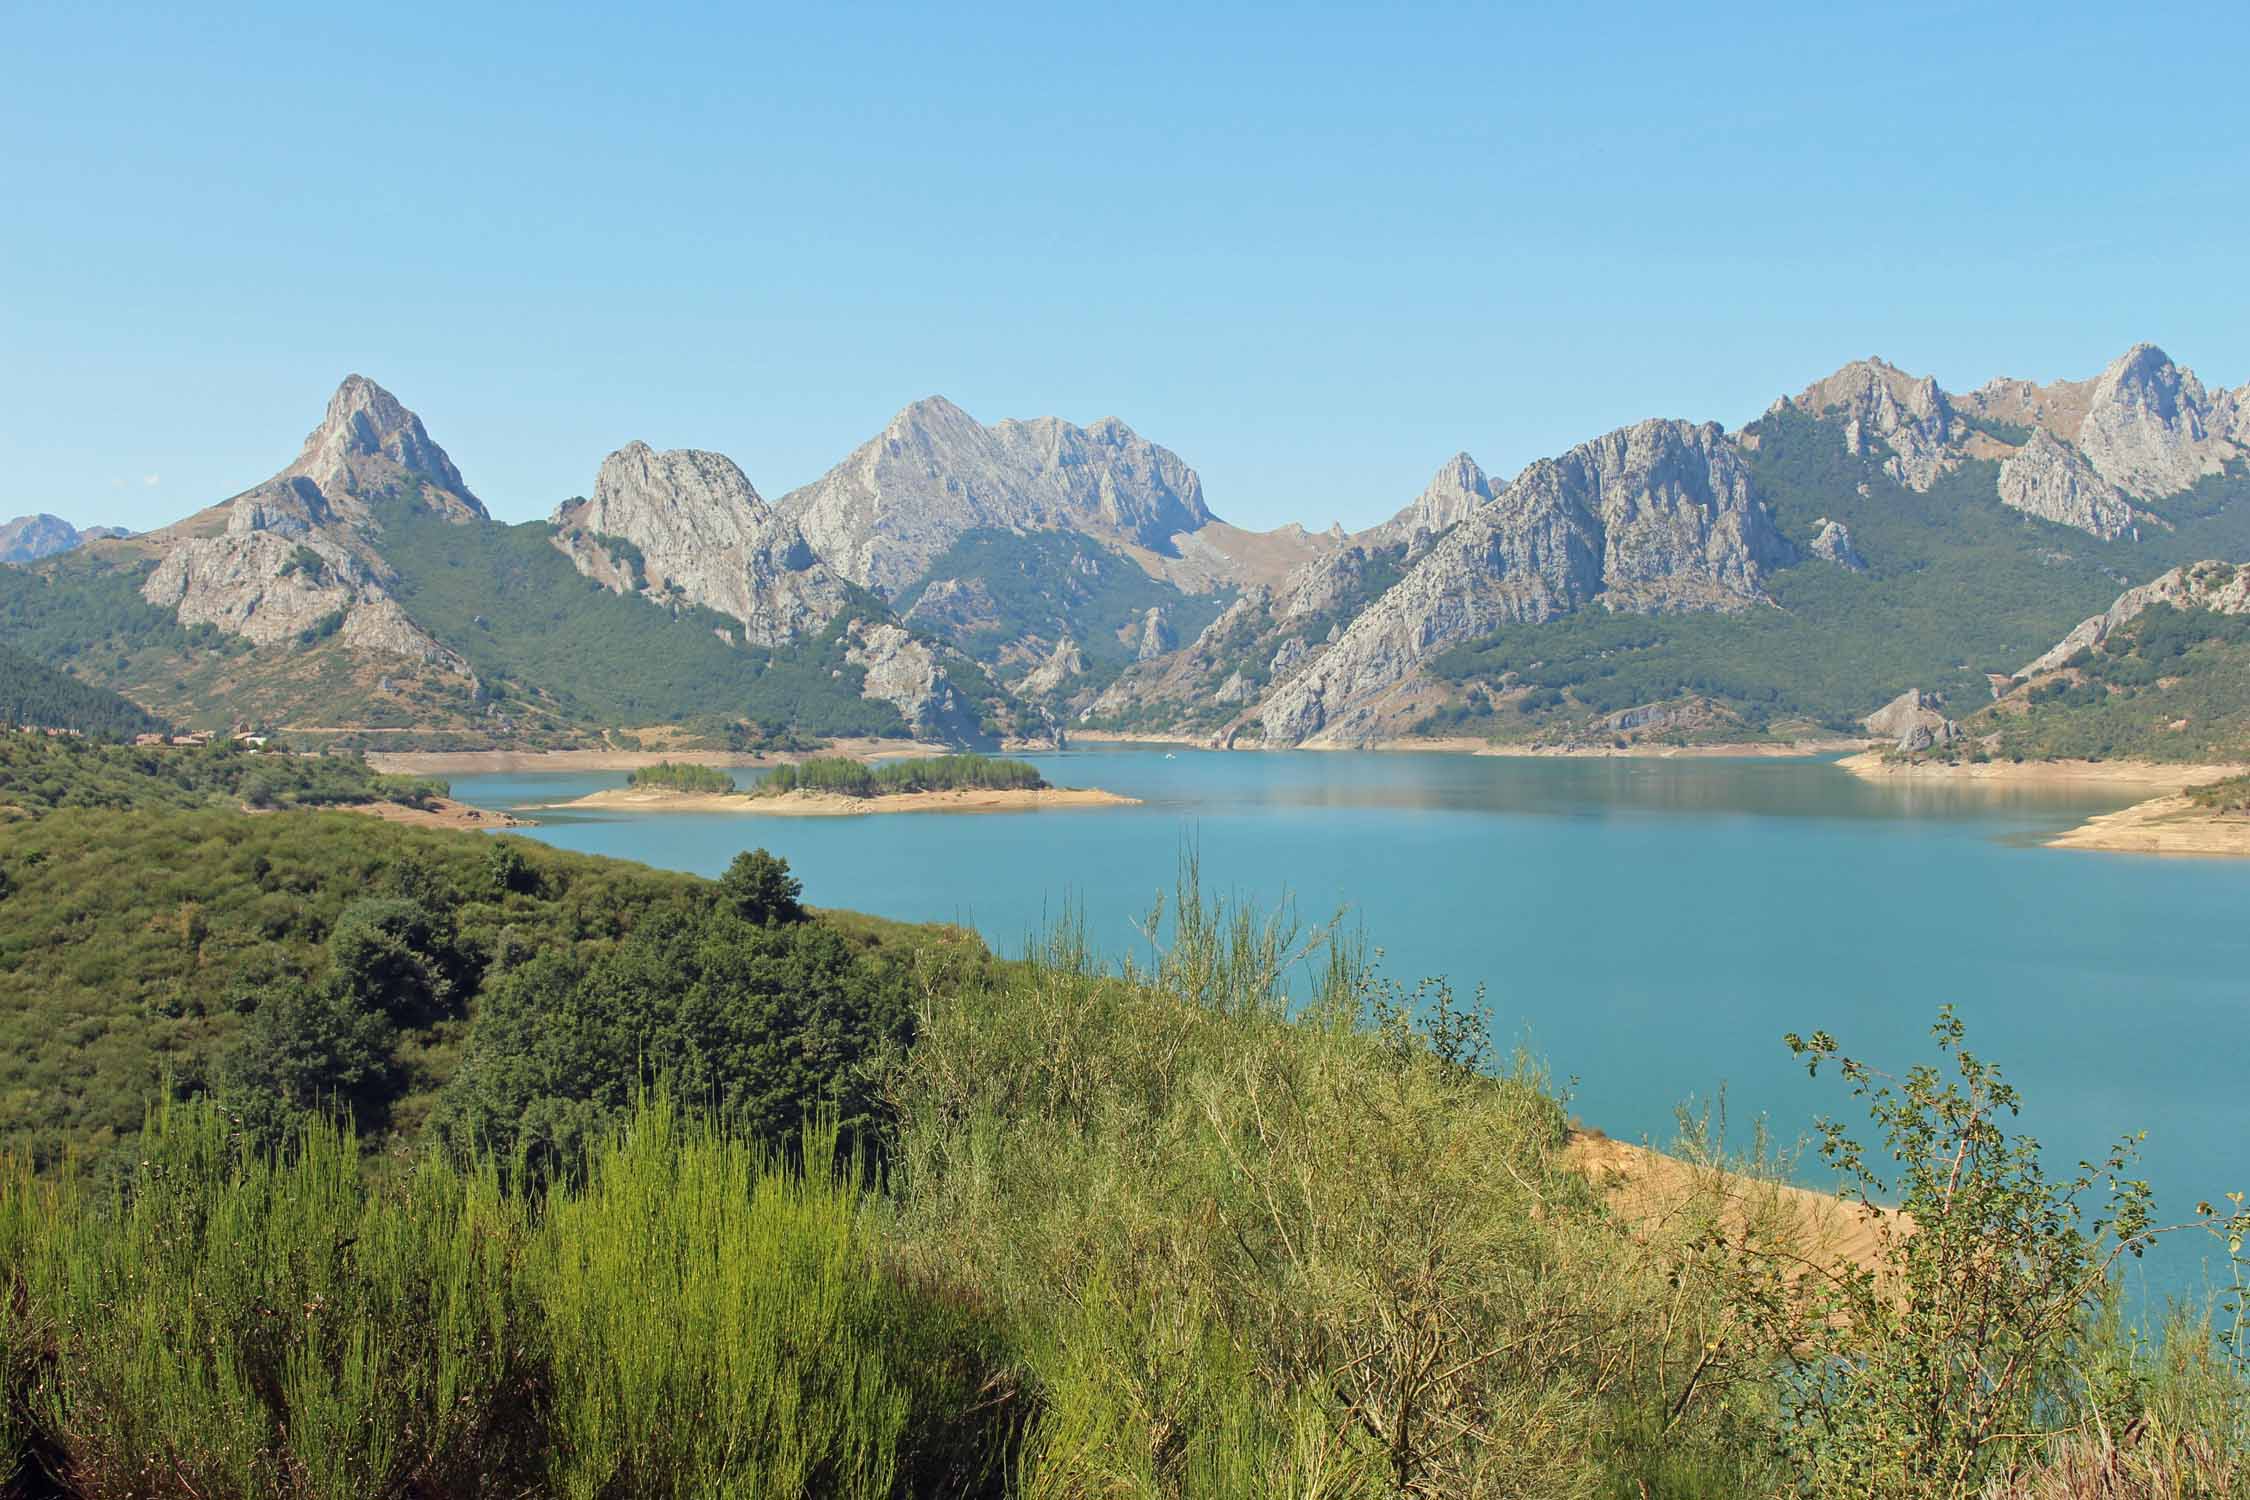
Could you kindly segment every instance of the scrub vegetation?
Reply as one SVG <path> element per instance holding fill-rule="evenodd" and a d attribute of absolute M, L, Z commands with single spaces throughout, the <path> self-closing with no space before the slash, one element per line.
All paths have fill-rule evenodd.
<path fill-rule="evenodd" d="M 312 812 L 60 807 L 0 824 L 0 995 L 10 1027 L 9 1153 L 0 1178 L 0 1435 L 16 1493 L 146 1497 L 707 1496 L 1584 1497 L 2035 1497 L 2241 1494 L 2250 1439 L 2239 1294 L 2138 1324 L 2121 1315 L 2116 1272 L 2164 1232 L 2129 1149 L 2057 1178 L 2006 1124 L 2019 1099 L 1944 1014 L 1932 1063 L 1888 1077 L 1818 1031 L 1788 1043 L 1860 1093 L 1873 1134 L 1828 1126 L 1823 1155 L 1876 1229 L 1871 1262 L 1829 1255 L 1761 1162 L 1724 1162 L 1685 1139 L 1679 1205 L 1652 1216 L 1575 1164 L 1565 1100 L 1533 1059 L 1495 1053 L 1481 999 L 1386 981 L 1352 939 L 1205 896 L 1189 860 L 1175 895 L 1142 918 L 1147 957 L 1101 963 L 1070 916 L 1009 963 L 965 934 L 808 910 L 785 863 L 752 851 L 714 883 L 502 840 Z M 2222 1200 L 2177 1230 L 2241 1245 L 2240 1200 Z M 84 1098 L 100 1080 L 111 1114 L 50 1105 L 42 1125 L 25 1102 Z"/>

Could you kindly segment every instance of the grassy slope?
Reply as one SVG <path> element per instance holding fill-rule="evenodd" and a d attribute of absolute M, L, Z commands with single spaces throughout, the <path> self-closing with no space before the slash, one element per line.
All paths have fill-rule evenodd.
<path fill-rule="evenodd" d="M 224 809 L 145 806 L 127 809 L 74 807 L 0 822 L 0 1143 L 49 1161 L 72 1145 L 100 1149 L 135 1132 L 165 1073 L 189 1091 L 207 1082 L 213 1060 L 263 994 L 290 977 L 316 979 L 327 964 L 322 945 L 345 905 L 368 896 L 411 896 L 445 913 L 478 975 L 503 946 L 518 952 L 612 943 L 657 905 L 696 898 L 704 881 L 630 863 L 563 853 L 532 842 L 405 827 L 346 813 L 298 812 L 258 817 Z M 404 1033 L 398 1055 L 408 1074 L 389 1123 L 403 1135 L 416 1129 L 456 1060 L 469 1022 L 457 1017 Z M 865 916 L 839 922 L 856 945 L 872 948 L 912 941 L 917 930 Z M 534 874 L 528 894 L 494 879 L 495 842 L 518 853 Z"/>
<path fill-rule="evenodd" d="M 1736 615 L 1616 617 L 1591 612 L 1543 625 L 1515 627 L 1440 657 L 1432 670 L 1455 685 L 1493 684 L 1502 671 L 1565 696 L 1527 718 L 1503 709 L 1492 726 L 1512 734 L 1555 732 L 1594 715 L 1696 691 L 1737 709 L 1753 724 L 1798 717 L 1843 729 L 1909 686 L 1944 692 L 1956 703 L 1974 705 L 1990 696 L 1983 673 L 2011 671 L 2115 598 L 2120 589 L 2187 560 L 2250 554 L 2250 479 L 2214 480 L 2165 505 L 2177 529 L 2144 528 L 2142 540 L 2107 541 L 2027 518 L 1998 504 L 1993 463 L 1967 463 L 1919 495 L 1882 474 L 1879 454 L 1848 455 L 1834 426 L 1790 410 L 1755 424 L 1754 480 L 1787 535 L 1804 544 L 1824 517 L 1845 522 L 1871 571 L 1859 575 L 1813 559 L 1775 575 L 1770 588 L 1777 605 Z"/>

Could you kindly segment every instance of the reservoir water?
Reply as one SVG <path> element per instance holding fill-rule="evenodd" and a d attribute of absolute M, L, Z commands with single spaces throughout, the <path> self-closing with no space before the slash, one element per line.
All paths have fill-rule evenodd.
<path fill-rule="evenodd" d="M 1007 953 L 1069 905 L 1084 910 L 1093 940 L 1114 954 L 1143 943 L 1133 923 L 1172 882 L 1182 848 L 1198 851 L 1205 888 L 1269 907 L 1289 895 L 1313 922 L 1344 906 L 1396 980 L 1444 974 L 1462 994 L 1487 984 L 1498 1040 L 1526 1042 L 1571 1089 L 1573 1114 L 1624 1139 L 1671 1140 L 1678 1106 L 1724 1094 L 1734 1140 L 1761 1116 L 1783 1142 L 1799 1140 L 1822 1111 L 1864 1122 L 1828 1077 L 1812 1082 L 1779 1042 L 1784 1031 L 1830 1030 L 1851 1054 L 1896 1070 L 1937 1057 L 1926 1032 L 1940 1004 L 1954 1003 L 1969 1024 L 1971 1049 L 2002 1064 L 2028 1101 L 2021 1128 L 2042 1138 L 2056 1176 L 2121 1133 L 2146 1131 L 2143 1166 L 2168 1219 L 2250 1183 L 2250 863 L 2047 850 L 2037 838 L 2134 800 L 2130 789 L 1864 782 L 1822 760 L 1527 759 L 1431 754 L 1161 752 L 1136 748 L 1030 756 L 1057 785 L 1099 786 L 1143 799 L 1141 807 L 973 816 L 912 815 L 825 819 L 522 809 L 624 784 L 624 773 L 457 777 L 456 796 L 537 819 L 530 835 L 563 847 L 714 875 L 742 848 L 765 846 L 790 861 L 812 902 L 900 918 L 965 922 Z M 2203 1284 L 2205 1245 L 2167 1251 L 2148 1272 L 2151 1291 Z M 1797 1173 L 1808 1185 L 1833 1185 L 1809 1153 Z"/>

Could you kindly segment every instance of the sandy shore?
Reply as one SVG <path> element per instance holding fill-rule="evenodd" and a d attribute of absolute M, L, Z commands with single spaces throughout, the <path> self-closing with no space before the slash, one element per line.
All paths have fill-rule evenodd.
<path fill-rule="evenodd" d="M 771 796 L 671 792 L 653 789 L 622 788 L 596 792 L 567 803 L 553 804 L 558 808 L 593 808 L 664 812 L 724 813 L 773 816 L 844 817 L 891 813 L 977 813 L 1055 810 L 1070 808 L 1139 805 L 1139 800 L 1099 789 L 1050 788 L 1023 790 L 964 789 L 856 797 L 802 790 Z"/>
<path fill-rule="evenodd" d="M 1798 1253 L 1817 1265 L 1851 1265 L 1872 1270 L 1882 1266 L 1881 1239 L 1883 1232 L 1911 1226 L 1892 1210 L 1870 1213 L 1834 1195 L 1696 1166 L 1685 1160 L 1588 1131 L 1574 1131 L 1566 1144 L 1563 1159 L 1601 1185 L 1616 1210 L 1630 1222 L 1653 1227 L 1705 1208 L 1716 1197 L 1721 1222 L 1734 1232 L 1756 1222 L 1781 1222 L 1791 1228 Z"/>
<path fill-rule="evenodd" d="M 2240 814 L 2224 814 L 2198 806 L 2183 795 L 2170 795 L 2145 801 L 2114 813 L 2100 815 L 2047 841 L 2048 847 L 2166 855 L 2250 857 L 2250 818 Z"/>
<path fill-rule="evenodd" d="M 1800 758 L 1866 749 L 1870 742 L 1863 737 L 1791 741 L 1731 742 L 1684 746 L 1637 742 L 1622 748 L 1611 745 L 1565 746 L 1534 746 L 1526 744 L 1495 744 L 1477 737 L 1413 737 L 1351 743 L 1315 743 L 1292 748 L 1321 752 L 1363 751 L 1449 753 L 1503 757 L 1612 758 Z M 1071 740 L 1088 744 L 1139 744 L 1214 748 L 1206 737 L 1144 733 L 1072 731 Z M 1264 746 L 1248 745 L 1223 747 L 1253 753 L 1264 751 Z"/>
<path fill-rule="evenodd" d="M 1537 747 L 1522 745 L 1492 745 L 1479 742 L 1476 754 L 1509 757 L 1611 758 L 1778 758 L 1799 759 L 1864 749 L 1869 742 L 1863 738 L 1790 741 L 1723 742 L 1683 746 L 1646 742 L 1621 747 L 1607 746 Z"/>
<path fill-rule="evenodd" d="M 433 798 L 429 807 L 416 807 L 394 802 L 346 804 L 305 810 L 351 813 L 411 826 L 479 830 L 501 828 L 529 827 L 534 825 L 502 812 L 474 807 L 450 798 Z M 280 809 L 243 807 L 242 811 L 256 815 L 275 815 Z"/>
<path fill-rule="evenodd" d="M 2027 783 L 2071 783 L 2157 788 L 2173 794 L 2187 788 L 2243 774 L 2250 768 L 2232 764 L 2210 765 L 2162 763 L 2124 760 L 2104 761 L 2062 760 L 2012 762 L 1998 759 L 1984 763 L 1909 762 L 1888 760 L 1882 751 L 1869 751 L 1837 761 L 1839 768 L 1868 779 L 1900 778 Z"/>
<path fill-rule="evenodd" d="M 382 772 L 440 776 L 553 771 L 558 772 L 635 770 L 666 762 L 721 767 L 768 767 L 820 757 L 842 757 L 860 760 L 914 758 L 953 754 L 947 747 L 911 741 L 876 739 L 842 739 L 819 751 L 763 754 L 695 750 L 637 751 L 594 749 L 547 751 L 366 752 L 367 763 Z"/>

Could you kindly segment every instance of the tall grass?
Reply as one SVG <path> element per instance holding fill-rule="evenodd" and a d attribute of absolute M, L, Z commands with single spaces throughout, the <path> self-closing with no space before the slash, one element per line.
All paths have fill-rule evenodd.
<path fill-rule="evenodd" d="M 821 1171 L 795 1172 L 656 1101 L 597 1152 L 584 1187 L 539 1202 L 504 1187 L 489 1163 L 460 1168 L 433 1156 L 396 1186 L 370 1186 L 348 1133 L 314 1121 L 284 1159 L 243 1153 L 225 1117 L 207 1105 L 177 1107 L 151 1121 L 138 1171 L 111 1190 L 13 1168 L 0 1181 L 0 1261 L 8 1276 L 6 1437 L 77 1496 L 368 1498 L 548 1494 L 578 1497 L 977 1494 L 1007 1455 L 1011 1387 L 986 1367 L 995 1343 L 977 1314 L 886 1273 L 863 1184 Z"/>

